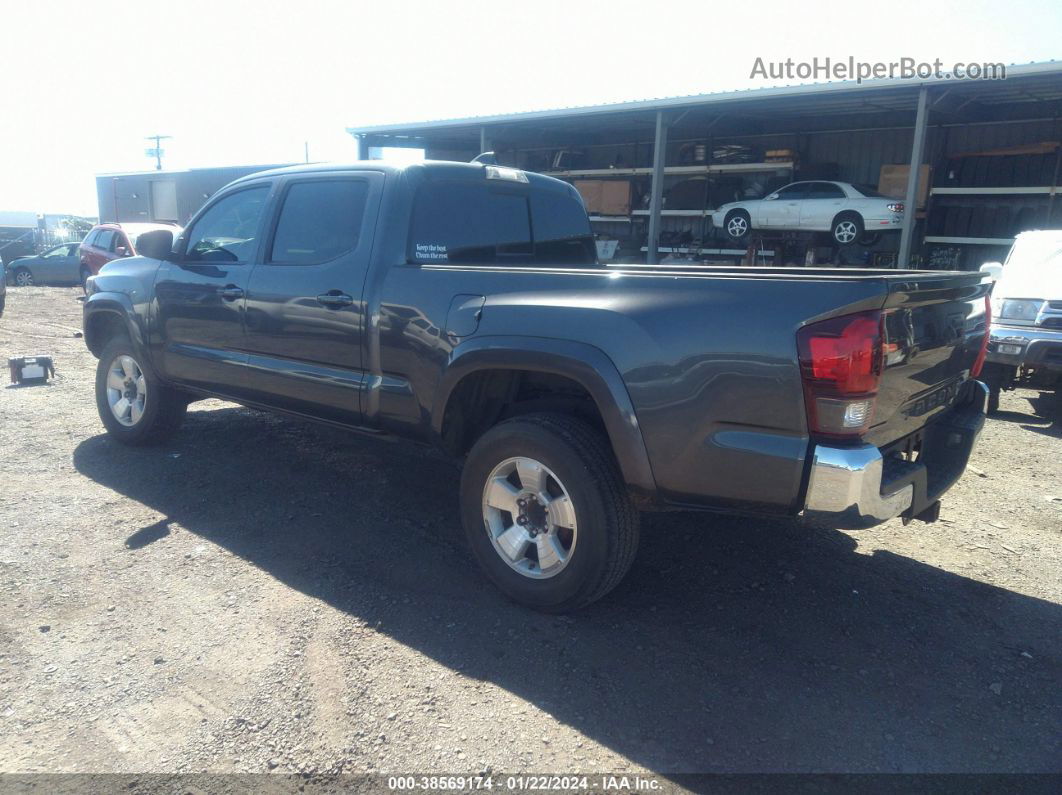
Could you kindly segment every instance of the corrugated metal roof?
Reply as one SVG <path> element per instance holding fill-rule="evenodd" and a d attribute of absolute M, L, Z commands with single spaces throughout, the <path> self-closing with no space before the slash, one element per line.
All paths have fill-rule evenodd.
<path fill-rule="evenodd" d="M 1062 78 L 1062 62 L 1052 60 L 1021 65 L 1007 65 L 1007 79 L 998 81 L 943 79 L 892 79 L 865 81 L 837 81 L 757 88 L 689 95 L 511 113 L 393 124 L 349 127 L 346 131 L 353 135 L 369 133 L 396 133 L 579 117 L 583 116 L 692 107 L 721 103 L 763 100 L 800 100 L 815 97 L 827 100 L 816 104 L 815 112 L 841 112 L 864 109 L 868 94 L 887 93 L 888 89 L 916 88 L 925 85 L 976 88 L 979 101 L 994 102 L 1044 100 L 1062 98 L 1062 84 L 1043 95 L 1030 95 L 1026 87 L 1014 87 L 1012 81 L 1018 79 L 1024 84 L 1026 78 L 1047 77 Z M 901 110 L 910 107 L 910 92 L 902 92 L 896 97 L 876 97 L 874 102 L 883 101 L 882 109 Z"/>

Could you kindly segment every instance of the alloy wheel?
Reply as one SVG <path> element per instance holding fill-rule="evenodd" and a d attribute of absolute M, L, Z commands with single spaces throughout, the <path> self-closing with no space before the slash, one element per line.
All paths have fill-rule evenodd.
<path fill-rule="evenodd" d="M 556 475 L 542 463 L 527 457 L 513 457 L 499 463 L 487 478 L 482 497 L 483 523 L 495 550 L 504 562 L 523 576 L 534 579 L 542 579 L 556 576 L 569 564 L 576 545 L 577 533 L 575 510 L 566 488 Z"/>
<path fill-rule="evenodd" d="M 834 232 L 834 236 L 837 241 L 845 244 L 850 243 L 855 240 L 859 233 L 857 226 L 853 221 L 841 221 L 836 226 Z"/>
<path fill-rule="evenodd" d="M 727 223 L 727 230 L 730 235 L 735 238 L 743 237 L 748 231 L 748 223 L 743 216 L 736 216 Z"/>
<path fill-rule="evenodd" d="M 130 355 L 122 354 L 115 358 L 108 369 L 106 387 L 108 404 L 113 415 L 124 426 L 131 427 L 137 424 L 143 415 L 146 406 L 147 388 L 143 372 L 137 362 Z"/>

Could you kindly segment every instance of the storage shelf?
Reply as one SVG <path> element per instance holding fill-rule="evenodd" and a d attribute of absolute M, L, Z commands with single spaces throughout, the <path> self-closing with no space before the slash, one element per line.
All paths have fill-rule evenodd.
<path fill-rule="evenodd" d="M 716 211 L 712 209 L 696 210 L 675 209 L 671 210 L 664 209 L 660 211 L 662 216 L 681 217 L 707 217 L 712 215 Z M 641 216 L 648 216 L 650 211 L 647 209 L 632 210 L 632 215 Z"/>
<path fill-rule="evenodd" d="M 961 244 L 982 245 L 1011 245 L 1014 241 L 1014 237 L 1006 238 L 959 237 L 941 236 L 926 236 L 923 240 L 927 243 Z"/>
<path fill-rule="evenodd" d="M 1034 186 L 1016 187 L 946 187 L 932 188 L 929 194 L 933 195 L 1050 195 L 1056 193 L 1058 189 L 1053 186 Z"/>
<path fill-rule="evenodd" d="M 620 216 L 590 215 L 588 219 L 592 222 L 615 223 L 627 223 L 631 222 L 633 217 L 649 217 L 649 211 L 645 209 L 640 209 L 631 211 L 630 216 Z M 711 217 L 715 211 L 708 208 L 708 210 L 662 210 L 661 215 L 665 217 Z"/>
<path fill-rule="evenodd" d="M 781 161 L 777 162 L 741 163 L 664 167 L 664 175 L 744 173 L 784 170 L 791 170 L 795 167 L 793 161 Z M 555 177 L 614 177 L 651 175 L 654 169 L 650 167 L 631 168 L 583 169 L 544 171 L 539 173 Z"/>

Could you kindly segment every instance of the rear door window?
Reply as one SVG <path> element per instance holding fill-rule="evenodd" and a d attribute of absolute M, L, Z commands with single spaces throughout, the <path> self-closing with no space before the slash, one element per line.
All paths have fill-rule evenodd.
<path fill-rule="evenodd" d="M 841 199 L 846 198 L 844 191 L 838 186 L 834 184 L 825 182 L 816 182 L 810 184 L 807 198 L 812 199 Z"/>
<path fill-rule="evenodd" d="M 317 264 L 333 259 L 355 248 L 360 235 L 368 194 L 368 181 L 353 179 L 307 181 L 293 184 L 287 190 L 274 234 L 269 262 L 279 264 Z"/>
<path fill-rule="evenodd" d="M 103 250 L 108 251 L 110 250 L 114 239 L 115 233 L 113 230 L 104 229 L 99 231 L 92 245 Z"/>

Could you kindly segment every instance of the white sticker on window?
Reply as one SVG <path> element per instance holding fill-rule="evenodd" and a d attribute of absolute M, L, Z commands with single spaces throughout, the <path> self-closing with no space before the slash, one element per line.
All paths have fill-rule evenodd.
<path fill-rule="evenodd" d="M 426 244 L 418 243 L 414 245 L 417 259 L 435 260 L 448 260 L 447 247 L 442 244 Z"/>

